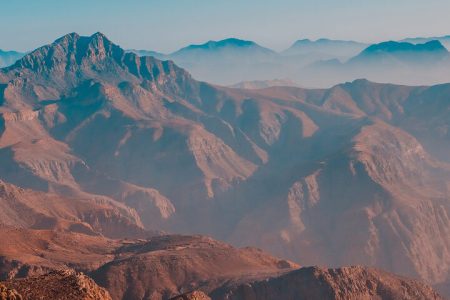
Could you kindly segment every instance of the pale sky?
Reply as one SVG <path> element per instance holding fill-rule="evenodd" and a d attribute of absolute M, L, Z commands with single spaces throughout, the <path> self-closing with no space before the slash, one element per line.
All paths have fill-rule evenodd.
<path fill-rule="evenodd" d="M 296 40 L 304 38 L 327 38 L 376 42 L 421 36 L 437 36 L 450 34 L 450 0 L 122 0 L 0 0 L 0 49 L 26 51 L 51 42 L 68 32 L 77 32 L 83 35 L 89 35 L 98 31 L 102 32 L 113 41 L 125 48 L 143 49 L 165 52 L 171 52 L 189 44 L 196 44 L 231 37 L 252 40 L 264 46 L 278 50 L 286 49 Z"/>

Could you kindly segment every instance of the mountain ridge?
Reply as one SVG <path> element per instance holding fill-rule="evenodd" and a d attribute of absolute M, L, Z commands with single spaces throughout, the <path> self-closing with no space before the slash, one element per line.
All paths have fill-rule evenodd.
<path fill-rule="evenodd" d="M 414 44 L 403 42 L 397 42 L 391 41 L 378 44 L 372 45 L 367 48 L 358 55 L 350 60 L 349 63 L 355 63 L 365 58 L 380 59 L 376 56 L 386 54 L 395 56 L 397 59 L 410 61 L 413 63 L 422 63 L 425 61 L 422 59 L 419 61 L 412 61 L 415 59 L 419 59 L 422 57 L 403 57 L 406 55 L 422 55 L 431 55 L 435 56 L 428 59 L 426 61 L 433 59 L 442 59 L 448 57 L 449 53 L 447 49 L 437 40 L 433 40 L 422 44 Z"/>

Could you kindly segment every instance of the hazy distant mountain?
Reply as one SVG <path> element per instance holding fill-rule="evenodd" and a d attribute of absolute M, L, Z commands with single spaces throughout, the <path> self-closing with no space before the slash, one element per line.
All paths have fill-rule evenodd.
<path fill-rule="evenodd" d="M 0 70 L 0 179 L 6 182 L 4 188 L 0 187 L 1 222 L 8 220 L 8 226 L 87 233 L 97 244 L 100 232 L 113 237 L 138 236 L 154 229 L 182 233 L 208 234 L 239 246 L 254 245 L 306 265 L 370 265 L 437 284 L 444 284 L 449 280 L 450 262 L 450 144 L 449 85 L 410 87 L 359 80 L 324 89 L 304 89 L 292 87 L 275 87 L 259 90 L 232 89 L 197 81 L 189 73 L 172 62 L 128 53 L 99 33 L 85 38 L 74 33 L 65 36 L 28 54 L 12 66 Z M 191 268 L 184 255 L 179 260 L 160 256 L 152 242 L 140 242 L 127 248 L 122 241 L 119 249 L 134 252 L 128 257 L 122 257 L 113 243 L 108 244 L 108 254 L 117 253 L 120 261 L 101 261 L 105 268 L 95 277 L 114 287 L 118 283 L 144 279 L 123 274 L 148 274 L 141 263 L 147 260 L 152 267 L 154 255 L 176 276 Z M 57 251 L 43 240 L 35 243 L 43 247 L 36 254 L 34 246 L 26 246 L 44 262 Z M 198 248 L 183 242 L 165 250 L 188 254 Z M 91 270 L 98 267 L 98 256 L 83 256 L 90 264 Z M 34 233 L 20 240 L 33 242 Z M 118 294 L 129 291 L 122 284 Z M 129 289 L 146 295 L 147 290 Z M 208 252 L 199 258 L 209 260 Z M 7 267 L 17 266 L 0 260 Z M 173 263 L 182 269 L 169 268 Z M 22 202 L 17 195 L 25 195 Z"/>
<path fill-rule="evenodd" d="M 234 38 L 224 39 L 226 40 L 216 41 L 210 41 L 206 43 L 198 45 L 191 45 L 181 49 L 171 54 L 172 57 L 179 58 L 186 58 L 191 59 L 191 55 L 208 56 L 215 56 L 220 55 L 220 57 L 227 57 L 227 55 L 233 55 L 232 58 L 236 54 L 244 56 L 247 55 L 252 55 L 256 54 L 270 56 L 276 54 L 275 52 L 267 48 L 265 48 L 251 41 L 247 41 Z"/>
<path fill-rule="evenodd" d="M 450 55 L 447 49 L 438 41 L 432 41 L 422 44 L 414 44 L 410 43 L 389 41 L 369 46 L 360 53 L 346 62 L 341 62 L 337 60 L 331 60 L 315 62 L 298 72 L 294 79 L 302 84 L 309 86 L 319 86 L 324 87 L 333 85 L 341 82 L 354 80 L 357 78 L 367 78 L 371 80 L 380 82 L 413 85 L 429 85 L 441 83 L 450 82 L 450 73 L 447 71 L 450 66 Z"/>
<path fill-rule="evenodd" d="M 168 57 L 182 67 L 188 69 L 196 79 L 222 84 L 232 84 L 239 81 L 254 80 L 264 80 L 278 77 L 280 69 L 277 53 L 269 49 L 263 47 L 253 42 L 231 38 L 219 41 L 210 41 L 204 44 L 198 45 L 192 45 L 181 49 L 169 55 Z"/>
<path fill-rule="evenodd" d="M 415 44 L 403 42 L 397 42 L 391 41 L 378 44 L 372 45 L 367 48 L 358 55 L 349 61 L 350 64 L 368 63 L 383 64 L 390 64 L 398 62 L 414 65 L 415 64 L 421 65 L 422 64 L 439 63 L 449 58 L 450 56 L 448 51 L 439 41 L 435 40 L 421 44 Z"/>
<path fill-rule="evenodd" d="M 269 84 L 275 78 L 290 78 L 302 86 L 327 88 L 341 82 L 350 81 L 360 78 L 367 78 L 371 80 L 381 82 L 414 85 L 428 84 L 429 85 L 450 82 L 450 74 L 448 70 L 450 63 L 448 50 L 437 40 L 428 41 L 424 43 L 413 43 L 389 41 L 369 46 L 360 42 L 322 39 L 316 41 L 306 40 L 299 40 L 289 49 L 281 53 L 265 48 L 253 42 L 236 39 L 227 39 L 220 41 L 212 41 L 202 44 L 189 46 L 167 55 L 150 51 L 131 50 L 141 56 L 149 55 L 164 60 L 171 60 L 189 71 L 196 79 L 221 85 L 232 86 L 238 82 L 242 82 L 241 86 L 265 87 L 279 84 Z"/>
<path fill-rule="evenodd" d="M 297 83 L 291 80 L 287 79 L 274 79 L 274 80 L 252 81 L 245 81 L 232 85 L 228 86 L 232 88 L 249 89 L 259 89 L 278 86 L 285 86 L 300 87 Z"/>
<path fill-rule="evenodd" d="M 130 49 L 126 51 L 129 52 L 137 54 L 135 55 L 142 56 L 151 56 L 162 60 L 166 60 L 168 59 L 168 55 L 159 52 L 147 50 L 140 50 Z"/>
<path fill-rule="evenodd" d="M 349 58 L 356 55 L 369 45 L 363 43 L 352 41 L 333 40 L 327 39 L 319 39 L 315 41 L 305 39 L 296 41 L 289 49 L 282 52 L 283 55 L 292 55 L 313 56 L 317 59 L 324 59 L 339 58 L 344 59 Z"/>
<path fill-rule="evenodd" d="M 163 59 L 170 59 L 193 74 L 196 79 L 223 85 L 231 85 L 237 82 L 264 81 L 269 81 L 275 78 L 289 78 L 295 75 L 301 68 L 319 60 L 328 59 L 339 59 L 343 61 L 363 50 L 367 45 L 361 43 L 349 41 L 337 41 L 325 39 L 314 41 L 304 40 L 296 42 L 291 48 L 281 53 L 276 52 L 251 41 L 231 38 L 219 41 L 210 41 L 204 44 L 187 46 L 171 54 L 164 55 L 150 51 L 132 51 L 140 56 L 148 55 Z"/>
<path fill-rule="evenodd" d="M 6 67 L 11 65 L 16 61 L 25 55 L 26 54 L 14 51 L 4 51 L 0 49 L 0 68 L 2 67 Z"/>

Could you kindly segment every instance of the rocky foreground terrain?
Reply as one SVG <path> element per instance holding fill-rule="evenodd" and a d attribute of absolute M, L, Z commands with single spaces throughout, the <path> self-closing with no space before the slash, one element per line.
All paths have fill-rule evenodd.
<path fill-rule="evenodd" d="M 16 290 L 9 288 L 2 284 L 0 284 L 0 299 L 3 300 L 22 300 L 23 298 Z"/>
<path fill-rule="evenodd" d="M 260 286 L 268 291 L 296 273 L 287 273 L 301 266 L 318 265 L 333 267 L 360 265 L 374 267 L 423 281 L 446 293 L 450 280 L 450 101 L 450 86 L 414 87 L 372 83 L 363 79 L 326 89 L 304 89 L 293 87 L 277 87 L 255 90 L 225 88 L 198 81 L 172 62 L 128 53 L 99 33 L 86 38 L 74 33 L 63 37 L 26 55 L 12 66 L 0 70 L 0 233 L 0 274 L 2 280 L 45 274 L 51 271 L 69 268 L 86 274 L 108 291 L 113 299 L 165 299 L 198 289 L 213 297 L 216 290 L 228 285 L 230 293 L 240 296 L 239 284 L 252 286 L 246 290 L 258 296 Z M 435 294 L 426 286 L 387 276 L 392 285 L 385 294 L 373 286 L 387 287 L 380 283 L 369 284 L 359 275 L 349 283 L 362 288 L 343 287 L 337 278 L 331 281 L 336 293 L 343 289 L 357 295 L 380 297 L 402 294 L 407 299 Z M 382 274 L 366 271 L 372 282 L 383 281 Z M 255 246 L 284 259 L 279 259 L 253 248 L 233 248 Z M 208 235 L 232 244 L 228 244 L 193 234 Z M 167 235 L 169 231 L 187 236 Z"/>
<path fill-rule="evenodd" d="M 261 281 L 247 283 L 223 290 L 217 292 L 220 296 L 213 295 L 213 299 L 259 300 L 292 299 L 326 299 L 345 300 L 352 299 L 356 300 L 363 299 L 443 299 L 439 294 L 434 291 L 430 287 L 416 281 L 403 278 L 374 269 L 370 269 L 361 267 L 348 267 L 337 269 L 327 269 L 315 267 L 299 269 L 278 277 L 268 279 Z"/>
<path fill-rule="evenodd" d="M 284 273 L 299 267 L 297 264 L 281 259 L 276 258 L 258 249 L 248 248 L 237 249 L 227 244 L 203 236 L 181 236 L 173 235 L 155 236 L 149 239 L 132 239 L 118 240 L 78 233 L 62 231 L 19 229 L 9 228 L 1 228 L 1 237 L 7 237 L 6 241 L 0 244 L 0 252 L 2 256 L 0 263 L 0 280 L 11 279 L 3 283 L 8 287 L 13 287 L 24 296 L 25 291 L 19 287 L 22 282 L 25 287 L 27 278 L 40 278 L 32 290 L 42 283 L 42 287 L 47 286 L 45 274 L 50 273 L 49 281 L 60 278 L 52 271 L 57 270 L 75 269 L 91 277 L 100 286 L 106 288 L 113 299 L 167 299 L 184 292 L 200 289 L 208 293 L 232 280 L 255 280 Z M 68 273 L 71 281 L 73 273 Z M 16 278 L 24 278 L 25 282 Z"/>
<path fill-rule="evenodd" d="M 275 258 L 257 249 L 249 248 L 237 249 L 209 238 L 198 236 L 160 236 L 145 240 L 112 240 L 101 238 L 92 239 L 84 234 L 46 232 L 42 230 L 28 233 L 15 229 L 2 232 L 2 236 L 8 236 L 10 240 L 0 247 L 1 253 L 7 253 L 11 257 L 4 257 L 1 264 L 0 273 L 3 279 L 8 279 L 2 282 L 5 299 L 148 299 L 152 300 L 167 299 L 218 299 L 238 299 L 242 300 L 265 299 L 442 299 L 431 287 L 417 281 L 404 278 L 370 268 L 356 267 L 338 269 L 302 268 L 291 262 Z M 82 270 L 91 277 L 75 272 L 71 268 Z M 24 247 L 13 252 L 11 248 L 20 244 Z M 28 242 L 19 241 L 18 237 L 27 238 Z"/>
<path fill-rule="evenodd" d="M 62 271 L 54 271 L 44 275 L 25 278 L 26 279 L 16 279 L 7 281 L 3 283 L 7 287 L 15 290 L 18 295 L 20 295 L 18 299 L 51 299 L 84 300 L 112 300 L 109 294 L 105 289 L 101 288 L 91 279 L 83 274 L 79 274 L 70 270 L 64 270 Z"/>

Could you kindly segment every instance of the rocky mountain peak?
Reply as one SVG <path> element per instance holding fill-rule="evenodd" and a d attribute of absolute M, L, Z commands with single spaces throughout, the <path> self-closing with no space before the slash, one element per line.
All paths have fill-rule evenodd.
<path fill-rule="evenodd" d="M 74 66 L 85 64 L 96 64 L 108 58 L 112 58 L 118 62 L 124 56 L 125 51 L 113 43 L 101 33 L 96 33 L 88 37 L 78 35 L 77 33 L 70 33 L 56 40 L 52 44 L 44 46 L 33 51 L 25 56 L 14 64 L 11 68 L 15 68 L 20 67 L 34 71 L 42 72 L 48 70 L 63 68 L 67 70 L 73 70 Z"/>
<path fill-rule="evenodd" d="M 59 99 L 73 90 L 81 91 L 86 82 L 97 82 L 107 86 L 117 86 L 121 83 L 128 82 L 134 85 L 140 85 L 148 89 L 158 89 L 176 93 L 181 90 L 180 85 L 188 85 L 191 78 L 189 73 L 178 67 L 171 61 L 162 61 L 152 57 L 140 57 L 133 53 L 128 53 L 120 47 L 112 42 L 102 33 L 98 32 L 90 36 L 81 36 L 76 33 L 70 33 L 56 40 L 51 44 L 39 48 L 28 54 L 11 66 L 0 70 L 0 82 L 5 83 L 3 106 L 13 108 L 14 110 L 21 109 L 20 98 L 30 94 L 36 96 L 27 103 L 36 108 L 36 103 L 48 99 Z"/>

